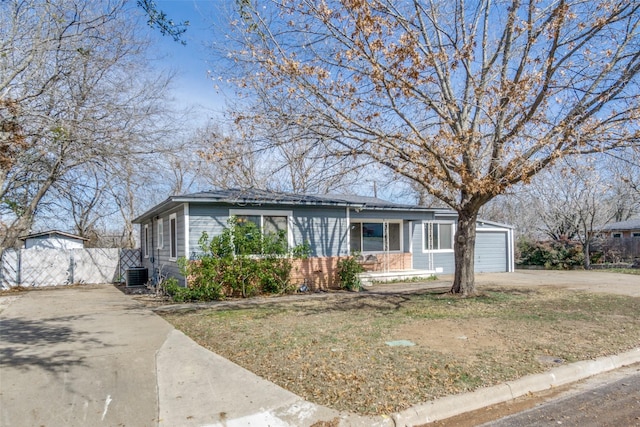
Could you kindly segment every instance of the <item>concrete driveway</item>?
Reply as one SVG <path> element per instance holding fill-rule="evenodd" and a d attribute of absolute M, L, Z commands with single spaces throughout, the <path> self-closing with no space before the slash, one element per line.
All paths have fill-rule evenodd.
<path fill-rule="evenodd" d="M 20 294 L 0 314 L 0 426 L 155 426 L 158 422 L 158 403 L 156 377 L 156 353 L 173 327 L 149 310 L 141 310 L 139 304 L 109 285 L 39 290 Z"/>

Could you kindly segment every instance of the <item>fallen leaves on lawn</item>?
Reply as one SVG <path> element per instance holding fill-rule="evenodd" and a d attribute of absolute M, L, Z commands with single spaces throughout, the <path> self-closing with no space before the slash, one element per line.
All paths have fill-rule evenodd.
<path fill-rule="evenodd" d="M 337 409 L 365 414 L 389 414 L 435 398 L 491 385 L 548 369 L 539 356 L 549 356 L 568 362 L 615 353 L 640 344 L 640 299 L 550 289 L 530 290 L 501 288 L 487 291 L 480 297 L 464 299 L 432 295 L 373 296 L 348 294 L 330 299 L 275 303 L 263 306 L 239 309 L 212 310 L 165 315 L 168 320 L 205 347 L 310 401 Z M 384 342 L 409 339 L 417 345 L 410 347 L 389 347 Z"/>

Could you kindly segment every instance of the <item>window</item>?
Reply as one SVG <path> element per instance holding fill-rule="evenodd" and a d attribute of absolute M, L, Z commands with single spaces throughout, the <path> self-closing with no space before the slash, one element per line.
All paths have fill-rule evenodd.
<path fill-rule="evenodd" d="M 263 233 L 266 235 L 270 234 L 274 234 L 278 235 L 279 233 L 284 232 L 286 237 L 287 229 L 287 216 L 263 216 Z"/>
<path fill-rule="evenodd" d="M 640 232 L 633 232 L 632 235 L 632 237 L 636 238 L 640 238 Z"/>
<path fill-rule="evenodd" d="M 388 223 L 388 245 L 390 251 L 400 251 L 401 247 L 401 223 Z"/>
<path fill-rule="evenodd" d="M 158 219 L 157 226 L 157 241 L 158 239 L 157 248 L 162 250 L 164 241 L 163 228 L 163 219 Z"/>
<path fill-rule="evenodd" d="M 143 242 L 142 244 L 143 254 L 145 258 L 149 258 L 149 251 L 150 247 L 149 242 L 149 229 L 148 224 L 144 224 L 143 235 Z"/>
<path fill-rule="evenodd" d="M 391 222 L 387 223 L 381 222 L 351 222 L 350 227 L 350 248 L 351 252 L 382 252 L 386 250 L 393 251 L 401 251 L 401 222 Z"/>
<path fill-rule="evenodd" d="M 177 247 L 178 235 L 177 220 L 176 213 L 170 215 L 169 223 L 170 227 L 169 240 L 169 247 L 170 251 L 169 260 L 176 260 L 178 252 Z"/>
<path fill-rule="evenodd" d="M 622 238 L 622 233 L 613 233 L 612 236 L 614 238 Z"/>
<path fill-rule="evenodd" d="M 455 227 L 453 222 L 426 222 L 424 225 L 424 245 L 423 247 L 425 251 L 449 251 L 453 250 L 453 239 Z"/>
<path fill-rule="evenodd" d="M 235 216 L 239 225 L 250 223 L 255 224 L 263 235 L 268 236 L 268 235 L 277 236 L 281 238 L 280 242 L 284 243 L 285 251 L 290 242 L 289 229 L 289 219 L 292 215 L 291 211 L 264 210 L 264 211 L 241 209 L 231 209 L 229 213 L 231 216 Z M 255 254 L 259 253 L 260 249 L 255 248 Z"/>
<path fill-rule="evenodd" d="M 353 252 L 362 252 L 362 244 L 361 246 L 362 238 L 362 223 L 351 223 L 350 236 L 350 250 L 353 254 Z"/>
<path fill-rule="evenodd" d="M 277 235 L 282 232 L 287 233 L 287 222 L 288 224 L 287 216 L 256 215 L 238 215 L 236 216 L 238 224 L 242 225 L 244 223 L 254 223 L 261 231 L 265 235 L 273 234 Z"/>

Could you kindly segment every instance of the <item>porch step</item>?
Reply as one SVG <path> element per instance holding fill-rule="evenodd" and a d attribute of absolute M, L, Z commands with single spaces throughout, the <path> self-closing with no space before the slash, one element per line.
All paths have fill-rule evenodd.
<path fill-rule="evenodd" d="M 399 271 L 377 272 L 365 272 L 358 274 L 363 286 L 370 286 L 375 283 L 392 282 L 396 281 L 398 282 L 422 279 L 427 279 L 435 275 L 437 271 L 425 270 L 403 270 Z"/>

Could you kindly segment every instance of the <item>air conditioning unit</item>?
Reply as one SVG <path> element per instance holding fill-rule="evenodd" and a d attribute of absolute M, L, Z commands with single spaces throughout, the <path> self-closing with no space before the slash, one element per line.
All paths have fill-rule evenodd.
<path fill-rule="evenodd" d="M 145 286 L 148 280 L 148 269 L 143 267 L 134 267 L 126 270 L 126 287 L 130 287 Z"/>

